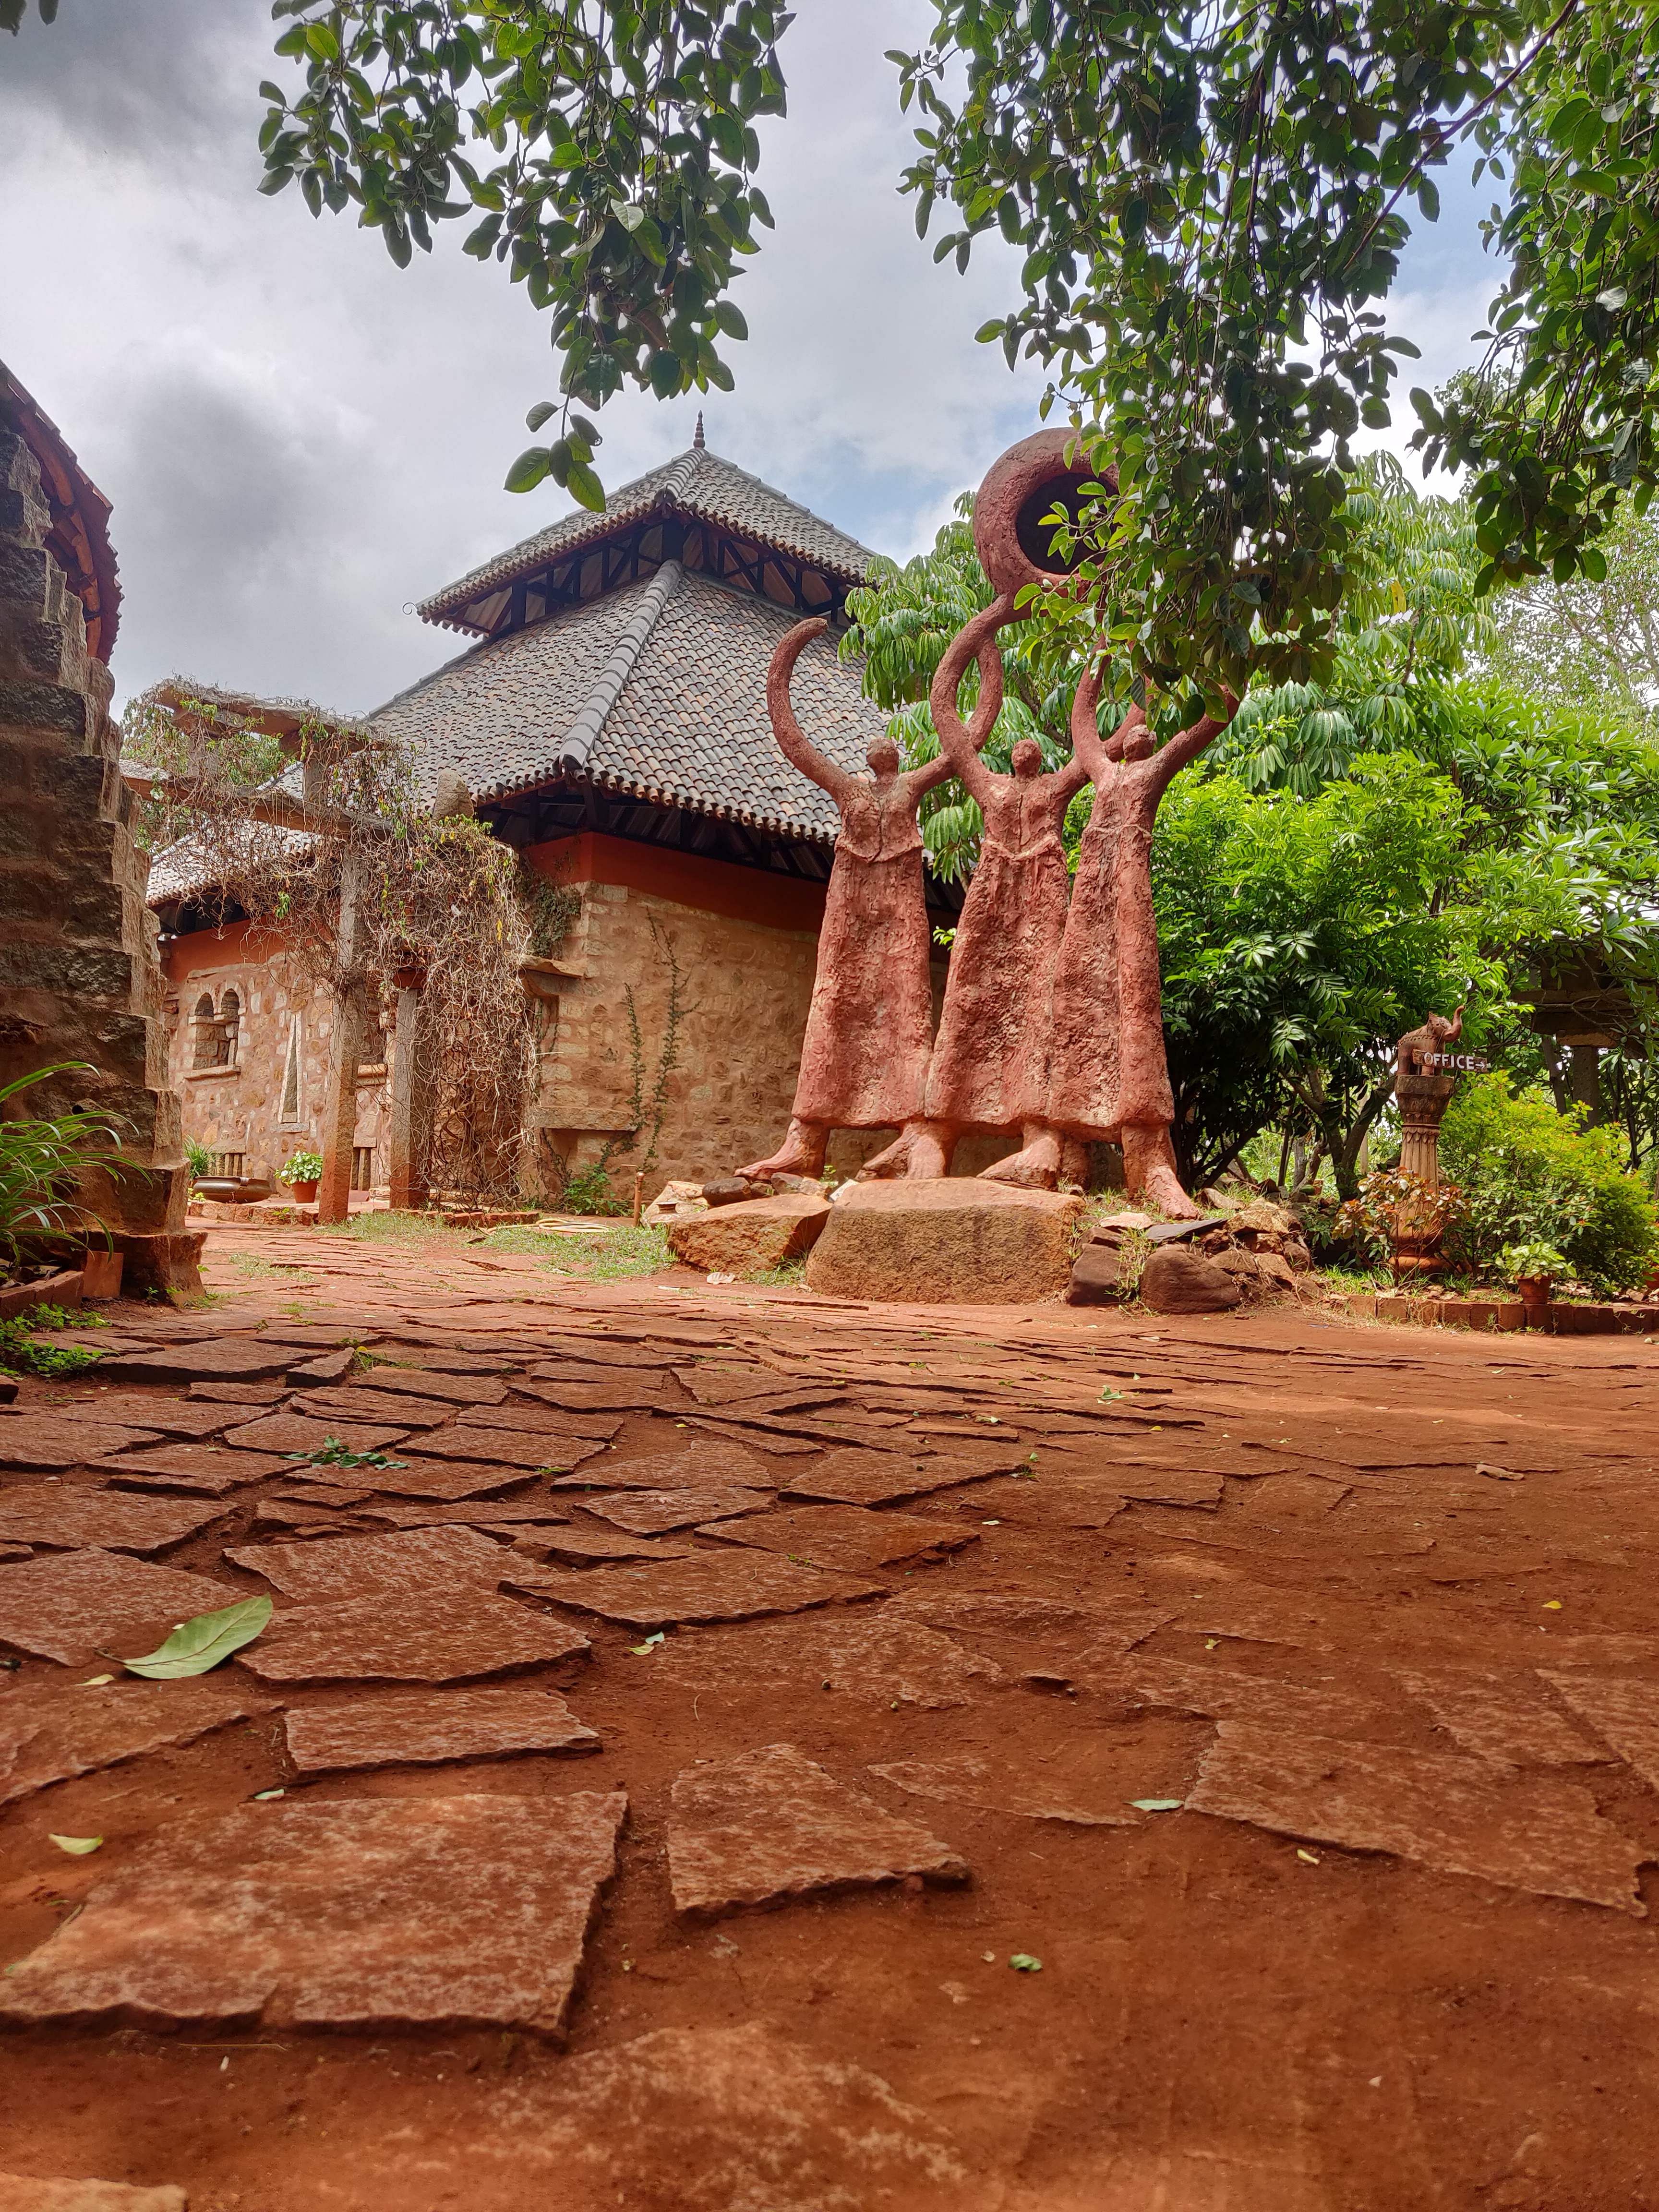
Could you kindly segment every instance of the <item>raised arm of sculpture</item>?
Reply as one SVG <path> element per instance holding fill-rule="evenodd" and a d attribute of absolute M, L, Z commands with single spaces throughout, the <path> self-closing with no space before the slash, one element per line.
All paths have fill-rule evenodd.
<path fill-rule="evenodd" d="M 790 691 L 794 669 L 805 647 L 828 629 L 827 619 L 821 617 L 805 620 L 792 628 L 775 648 L 769 665 L 767 681 L 767 708 L 776 742 L 789 762 L 842 806 L 858 780 L 834 762 L 805 736 L 795 714 Z"/>
<path fill-rule="evenodd" d="M 994 788 L 994 775 L 981 760 L 980 750 L 995 722 L 994 712 L 987 721 L 982 714 L 988 677 L 994 673 L 996 706 L 1000 712 L 1002 696 L 1001 656 L 994 643 L 998 631 L 1017 617 L 1012 598 L 1001 595 L 971 620 L 952 641 L 941 660 L 930 689 L 930 710 L 941 747 L 945 776 L 955 775 L 983 810 Z M 969 663 L 977 659 L 981 670 L 981 698 L 970 726 L 963 722 L 957 701 L 960 685 Z"/>
<path fill-rule="evenodd" d="M 1152 757 L 1147 781 L 1159 800 L 1177 772 L 1194 759 L 1227 727 L 1237 711 L 1238 701 L 1230 691 L 1224 694 L 1228 712 L 1221 720 L 1206 714 L 1162 745 Z"/>
<path fill-rule="evenodd" d="M 1097 722 L 1098 701 L 1105 673 L 1105 663 L 1097 662 L 1087 668 L 1076 686 L 1070 718 L 1073 761 L 1083 763 L 1086 781 L 1100 785 L 1114 765 L 1121 760 L 1126 744 L 1145 721 L 1145 714 L 1139 703 L 1133 703 L 1109 738 L 1102 738 Z"/>

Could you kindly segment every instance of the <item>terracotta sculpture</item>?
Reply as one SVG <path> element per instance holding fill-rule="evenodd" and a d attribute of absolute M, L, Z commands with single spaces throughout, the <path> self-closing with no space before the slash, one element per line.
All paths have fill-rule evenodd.
<path fill-rule="evenodd" d="M 1442 1054 L 1462 1036 L 1463 1007 L 1459 1006 L 1451 1018 L 1431 1013 L 1423 1025 L 1401 1037 L 1397 1047 L 1395 1093 L 1401 1123 L 1402 1147 L 1400 1165 L 1401 1172 L 1416 1178 L 1431 1195 L 1438 1194 L 1438 1131 L 1444 1112 L 1458 1085 L 1458 1071 L 1425 1069 L 1419 1064 L 1422 1055 Z"/>
<path fill-rule="evenodd" d="M 1072 718 L 1074 753 L 1095 786 L 1095 802 L 1080 847 L 1070 908 L 1053 975 L 1048 1091 L 1044 1117 L 1054 1128 L 1079 1139 L 1109 1139 L 1121 1144 L 1128 1193 L 1152 1200 L 1172 1218 L 1196 1218 L 1200 1212 L 1181 1185 L 1170 1133 L 1174 1109 L 1162 1024 L 1160 963 L 1151 874 L 1152 841 L 1158 808 L 1170 781 L 1226 725 L 1206 715 L 1156 749 L 1139 708 L 1133 708 L 1109 745 L 1100 738 L 1095 714 L 1101 677 L 1092 671 L 1079 682 Z"/>
<path fill-rule="evenodd" d="M 789 681 L 802 650 L 828 626 L 817 617 L 798 624 L 778 643 L 768 671 L 768 705 L 776 741 L 788 760 L 834 798 L 841 816 L 791 1122 L 780 1151 L 738 1171 L 751 1180 L 786 1172 L 811 1177 L 821 1174 L 829 1133 L 836 1127 L 878 1128 L 915 1123 L 921 1112 L 932 1042 L 931 933 L 925 901 L 924 850 L 917 814 L 924 794 L 959 770 L 948 756 L 903 773 L 894 742 L 879 738 L 868 748 L 869 778 L 845 771 L 805 737 L 792 707 Z M 992 642 L 981 659 L 981 695 L 973 721 L 978 743 L 988 733 L 1002 702 L 1000 660 Z"/>

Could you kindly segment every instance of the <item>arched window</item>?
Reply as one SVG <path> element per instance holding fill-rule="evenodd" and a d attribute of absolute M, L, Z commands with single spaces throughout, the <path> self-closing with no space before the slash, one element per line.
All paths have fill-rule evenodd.
<path fill-rule="evenodd" d="M 216 1065 L 234 1066 L 238 1062 L 241 1009 L 240 995 L 234 987 L 228 987 L 221 1000 L 219 1023 L 220 1048 Z"/>
<path fill-rule="evenodd" d="M 206 1068 L 218 1064 L 218 1031 L 211 995 L 204 993 L 198 1000 L 192 1017 L 192 1066 L 197 1068 Z"/>

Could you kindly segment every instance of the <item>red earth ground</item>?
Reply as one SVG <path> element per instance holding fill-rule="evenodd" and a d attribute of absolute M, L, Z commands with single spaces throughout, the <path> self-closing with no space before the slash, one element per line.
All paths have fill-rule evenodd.
<path fill-rule="evenodd" d="M 834 1603 L 708 1626 L 664 1614 L 659 1644 L 572 1591 L 616 1567 L 539 1565 L 497 1523 L 501 1564 L 558 1584 L 487 1601 L 590 1638 L 590 1653 L 489 1678 L 562 1694 L 599 1749 L 296 1775 L 284 1717 L 405 1697 L 382 1680 L 263 1684 L 238 1660 L 205 1677 L 269 1708 L 185 1742 L 35 1787 L 9 1699 L 75 1721 L 94 1674 L 157 1638 L 126 1633 L 64 1664 L 21 1646 L 0 1694 L 0 1771 L 24 1776 L 0 1820 L 0 2173 L 177 2186 L 194 2212 L 1584 2212 L 1658 2207 L 1659 1595 L 1654 1578 L 1659 1347 L 1645 1341 L 1474 1337 L 1362 1327 L 1293 1311 L 1176 1322 L 1062 1310 L 861 1308 L 678 1275 L 604 1287 L 558 1283 L 535 1261 L 214 1231 L 209 1314 L 112 1306 L 106 1343 L 173 1346 L 308 1328 L 295 1364 L 353 1339 L 405 1374 L 499 1373 L 507 1424 L 561 1406 L 586 1449 L 620 1397 L 620 1426 L 573 1490 L 511 1462 L 453 1515 L 557 1509 L 550 1534 L 617 1535 L 643 1459 L 676 1454 L 672 1488 L 749 1488 L 749 1545 L 680 1528 L 662 1540 L 696 1554 L 840 1575 Z M 373 2029 L 299 2026 L 283 1993 L 228 2014 L 187 1929 L 163 1897 L 115 1996 L 76 1996 L 52 1947 L 106 1942 L 112 1893 L 204 1849 L 234 1901 L 243 1875 L 218 1823 L 318 1806 L 493 1797 L 558 1827 L 575 1793 L 626 1792 L 617 1871 L 596 1901 L 564 2039 L 473 1995 L 401 2022 L 398 1982 L 490 1886 L 489 1847 L 442 1873 L 398 1960 L 362 1946 Z M 133 1447 L 53 1471 L 0 1460 L 0 1643 L 11 1575 L 73 1559 L 26 1519 L 73 1488 L 215 1509 L 199 1531 L 155 1556 L 241 1597 L 267 1592 L 255 1546 L 349 1547 L 401 1502 L 360 1467 L 307 1507 L 306 1468 L 211 1493 L 122 1484 Z M 714 1886 L 772 1899 L 696 1917 L 675 1910 L 668 1848 L 688 1852 L 698 1790 L 726 1788 L 740 1829 L 755 1766 L 723 1779 L 720 1764 L 781 1744 L 833 1777 L 851 1838 L 755 1799 L 756 1834 L 714 1838 Z M 0 1421 L 118 1397 L 176 1407 L 189 1384 L 29 1381 Z M 905 1821 L 968 1879 L 926 1881 L 890 1844 Z M 823 1493 L 874 1471 L 906 1495 L 847 1514 Z M 477 1583 L 425 1595 L 446 1620 L 486 1600 Z M 927 1522 L 909 1556 L 855 1565 L 902 1545 L 884 1522 Z M 392 1589 L 384 1615 L 395 1640 L 422 1601 Z M 92 1856 L 66 1856 L 52 1835 L 105 1838 Z M 240 1425 L 266 1408 L 200 1398 Z M 327 1382 L 276 1381 L 298 1409 Z"/>

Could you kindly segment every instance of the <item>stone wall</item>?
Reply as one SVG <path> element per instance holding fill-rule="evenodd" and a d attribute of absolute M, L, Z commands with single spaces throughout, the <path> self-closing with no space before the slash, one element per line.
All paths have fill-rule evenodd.
<path fill-rule="evenodd" d="M 165 947 L 170 1077 L 183 1099 L 183 1133 L 219 1155 L 242 1156 L 244 1175 L 270 1179 L 294 1152 L 319 1149 L 333 1006 L 331 994 L 317 984 L 276 934 L 240 923 L 175 937 Z M 373 1151 L 372 1184 L 384 1184 L 388 1170 L 390 1096 L 386 1064 L 377 1060 L 360 1069 L 355 1146 Z M 214 1066 L 210 1056 L 231 1036 L 226 1016 L 234 994 L 234 1058 Z"/>
<path fill-rule="evenodd" d="M 185 1195 L 179 1102 L 169 1089 L 155 923 L 144 903 L 145 866 L 129 835 L 130 801 L 118 774 L 118 734 L 109 718 L 110 672 L 88 649 L 82 607 L 45 544 L 51 520 L 34 454 L 7 418 L 0 415 L 0 1082 L 64 1062 L 83 1063 L 90 1072 L 56 1078 L 31 1090 L 13 1111 L 59 1113 L 77 1103 L 121 1116 L 129 1131 L 123 1157 L 142 1173 L 88 1178 L 86 1198 L 122 1236 L 131 1286 L 189 1287 L 196 1279 L 191 1249 L 180 1244 Z"/>

